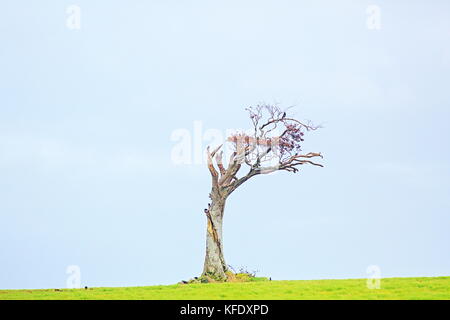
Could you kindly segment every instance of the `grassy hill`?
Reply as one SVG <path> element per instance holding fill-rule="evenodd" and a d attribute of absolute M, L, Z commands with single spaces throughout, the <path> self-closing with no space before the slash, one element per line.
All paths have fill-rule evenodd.
<path fill-rule="evenodd" d="M 366 279 L 324 280 L 274 281 L 265 281 L 226 283 L 182 284 L 163 286 L 129 287 L 76 289 L 13 290 L 0 290 L 0 300 L 13 299 L 121 299 L 173 299 L 177 300 L 190 299 L 312 299 L 450 299 L 450 277 L 423 277 L 419 278 L 389 278 L 381 279 L 381 289 L 367 289 Z"/>

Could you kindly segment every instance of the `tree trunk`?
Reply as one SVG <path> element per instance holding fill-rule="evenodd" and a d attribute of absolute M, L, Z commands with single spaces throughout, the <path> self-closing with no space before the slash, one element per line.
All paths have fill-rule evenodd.
<path fill-rule="evenodd" d="M 207 221 L 206 244 L 206 252 L 203 273 L 202 275 L 211 277 L 217 280 L 225 280 L 227 268 L 223 253 L 222 230 L 222 225 L 225 203 L 225 199 L 220 199 L 216 200 L 213 200 L 210 207 L 206 211 Z"/>

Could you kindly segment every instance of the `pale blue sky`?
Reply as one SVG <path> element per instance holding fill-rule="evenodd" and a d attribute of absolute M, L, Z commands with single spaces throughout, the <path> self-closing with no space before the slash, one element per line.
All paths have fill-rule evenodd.
<path fill-rule="evenodd" d="M 205 166 L 197 164 L 177 166 L 171 161 L 172 131 L 183 127 L 193 133 L 194 121 L 201 121 L 204 129 L 246 128 L 250 123 L 243 108 L 261 102 L 277 102 L 282 108 L 294 105 L 297 116 L 324 124 L 324 128 L 306 136 L 304 151 L 322 151 L 326 168 L 306 167 L 297 175 L 285 172 L 253 179 L 228 199 L 224 224 L 225 253 L 228 264 L 244 267 L 278 279 L 365 278 L 368 265 L 379 265 L 382 276 L 423 276 L 450 275 L 450 155 L 448 139 L 450 135 L 450 2 L 446 1 L 80 1 L 15 1 L 2 2 L 0 29 L 0 288 L 46 288 L 66 286 L 66 266 L 77 265 L 81 268 L 82 286 L 120 286 L 170 284 L 200 274 L 204 256 L 205 219 L 203 209 L 209 200 L 210 176 Z M 81 30 L 71 30 L 66 27 L 66 8 L 73 3 L 81 7 Z M 381 30 L 368 30 L 366 8 L 373 3 L 381 8 Z"/>

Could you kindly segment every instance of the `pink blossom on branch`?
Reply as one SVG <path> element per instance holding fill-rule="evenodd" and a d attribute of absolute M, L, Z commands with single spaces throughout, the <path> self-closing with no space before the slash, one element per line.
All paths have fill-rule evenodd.
<path fill-rule="evenodd" d="M 253 125 L 253 134 L 238 133 L 230 136 L 227 140 L 233 144 L 236 154 L 240 150 L 244 155 L 241 160 L 253 167 L 259 167 L 262 162 L 268 161 L 277 158 L 280 165 L 289 162 L 293 156 L 299 156 L 302 149 L 301 144 L 304 140 L 305 131 L 316 130 L 319 126 L 315 126 L 310 123 L 305 124 L 294 118 L 288 116 L 286 112 L 273 105 L 256 105 L 258 106 L 246 108 L 248 112 Z M 265 121 L 261 122 L 263 118 Z"/>

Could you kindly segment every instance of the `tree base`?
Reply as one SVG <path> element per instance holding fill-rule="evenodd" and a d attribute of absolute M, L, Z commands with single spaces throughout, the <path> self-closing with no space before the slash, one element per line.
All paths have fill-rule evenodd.
<path fill-rule="evenodd" d="M 234 273 L 230 271 L 226 271 L 226 278 L 219 278 L 212 274 L 204 274 L 199 277 L 195 277 L 187 281 L 182 281 L 177 284 L 181 284 L 204 283 L 213 283 L 236 282 L 253 282 L 266 281 L 270 281 L 271 278 L 263 277 L 257 277 L 251 274 L 247 273 Z"/>

